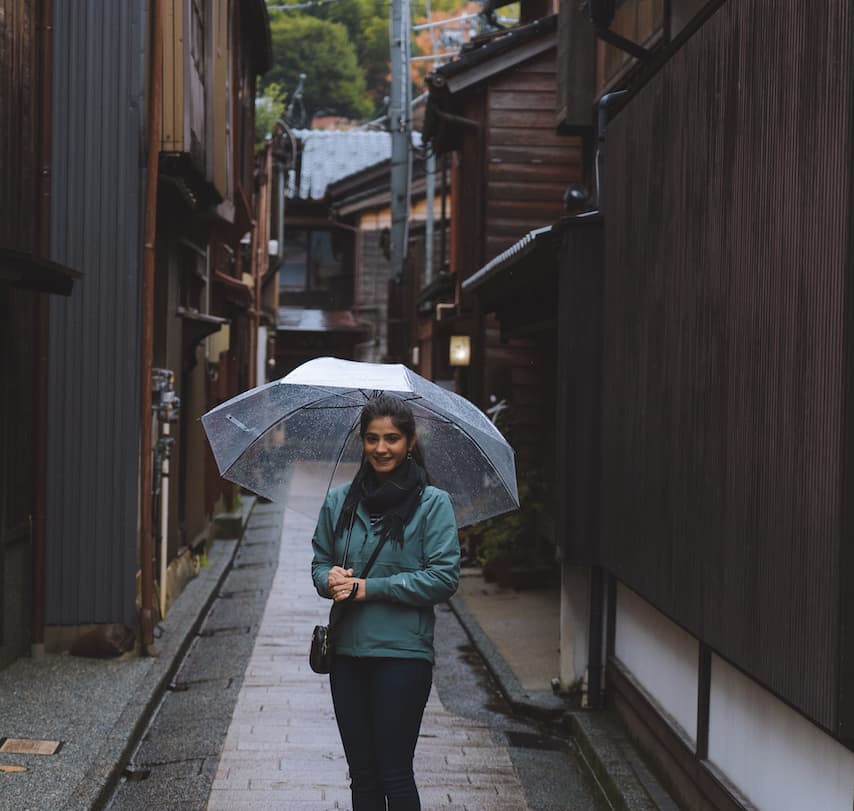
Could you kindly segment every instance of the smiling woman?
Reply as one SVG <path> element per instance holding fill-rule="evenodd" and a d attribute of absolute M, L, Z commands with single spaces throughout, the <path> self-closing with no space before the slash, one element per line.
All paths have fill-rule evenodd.
<path fill-rule="evenodd" d="M 364 454 L 379 481 L 399 466 L 410 452 L 415 442 L 415 435 L 410 439 L 404 436 L 397 428 L 390 417 L 381 417 L 371 421 L 362 437 Z"/>
<path fill-rule="evenodd" d="M 313 539 L 312 574 L 317 593 L 334 601 L 331 618 L 333 659 L 330 672 L 330 685 L 336 718 L 349 767 L 354 811 L 369 811 L 386 807 L 391 811 L 414 811 L 421 807 L 413 773 L 413 760 L 423 712 L 432 684 L 434 605 L 448 599 L 458 587 L 460 556 L 455 517 L 448 493 L 428 485 L 428 478 L 418 446 L 412 409 L 398 397 L 382 395 L 370 399 L 362 409 L 359 426 L 364 459 L 353 481 L 328 493 Z M 351 560 L 346 556 L 349 549 L 356 549 Z"/>

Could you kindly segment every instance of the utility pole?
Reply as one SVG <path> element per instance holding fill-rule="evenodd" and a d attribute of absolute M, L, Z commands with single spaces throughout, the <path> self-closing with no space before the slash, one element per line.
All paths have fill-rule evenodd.
<path fill-rule="evenodd" d="M 390 23 L 391 83 L 389 103 L 389 125 L 391 137 L 391 219 L 390 246 L 391 274 L 389 293 L 397 298 L 399 310 L 398 344 L 391 352 L 406 364 L 410 359 L 411 280 L 406 278 L 405 269 L 408 239 L 411 175 L 411 130 L 410 27 L 410 0 L 392 0 Z"/>
<path fill-rule="evenodd" d="M 391 168 L 391 260 L 393 281 L 403 282 L 404 265 L 407 251 L 412 159 L 411 152 L 411 140 L 410 11 L 410 0 L 392 0 L 390 31 L 391 61 L 391 87 L 389 109 L 389 123 L 392 143 Z"/>

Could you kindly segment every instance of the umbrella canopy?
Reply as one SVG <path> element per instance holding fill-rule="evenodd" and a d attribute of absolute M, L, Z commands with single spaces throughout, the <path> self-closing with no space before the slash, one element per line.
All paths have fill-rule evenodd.
<path fill-rule="evenodd" d="M 431 382 L 399 364 L 369 364 L 330 358 L 317 358 L 302 365 L 282 379 L 245 392 L 203 415 L 202 422 L 222 476 L 256 493 L 312 516 L 317 514 L 329 487 L 352 480 L 363 456 L 358 419 L 367 400 L 381 393 L 405 399 L 415 415 L 418 439 L 432 484 L 448 492 L 454 505 L 458 526 L 465 526 L 519 507 L 513 450 L 487 416 L 466 399 Z"/>

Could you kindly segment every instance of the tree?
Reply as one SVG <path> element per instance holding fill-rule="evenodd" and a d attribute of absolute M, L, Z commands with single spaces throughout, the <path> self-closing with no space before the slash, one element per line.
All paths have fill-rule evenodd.
<path fill-rule="evenodd" d="M 284 113 L 287 94 L 281 86 L 275 83 L 270 83 L 264 88 L 264 93 L 256 98 L 255 111 L 256 148 L 262 146 L 267 137 L 271 135 L 278 119 L 282 117 Z"/>
<path fill-rule="evenodd" d="M 362 118 L 372 114 L 372 104 L 365 91 L 364 72 L 358 63 L 356 49 L 349 39 L 345 25 L 304 15 L 278 14 L 270 21 L 273 49 L 273 66 L 265 78 L 265 90 L 272 83 L 279 85 L 289 94 L 296 89 L 301 72 L 306 74 L 303 102 L 309 117 L 322 109 L 345 117 Z"/>

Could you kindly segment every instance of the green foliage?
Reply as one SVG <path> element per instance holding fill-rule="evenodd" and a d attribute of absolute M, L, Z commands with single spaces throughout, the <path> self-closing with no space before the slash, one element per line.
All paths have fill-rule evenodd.
<path fill-rule="evenodd" d="M 510 564 L 523 563 L 537 544 L 537 526 L 538 516 L 543 511 L 542 488 L 539 474 L 533 472 L 523 481 L 519 481 L 518 488 L 521 509 L 489 520 L 483 523 L 478 548 L 478 559 L 483 566 L 497 563 Z"/>
<path fill-rule="evenodd" d="M 356 117 L 383 114 L 390 86 L 389 1 L 385 0 L 338 0 L 291 12 L 270 10 L 274 57 L 274 66 L 264 79 L 264 90 L 271 81 L 281 85 L 288 95 L 295 89 L 301 72 L 306 74 L 305 105 L 309 114 L 322 109 L 330 109 L 341 115 Z M 346 49 L 336 37 L 334 46 L 309 45 L 304 39 L 306 18 L 342 27 L 346 30 Z M 462 11 L 466 4 L 465 0 L 430 0 L 431 13 L 447 17 Z M 420 0 L 411 7 L 413 23 L 426 21 L 427 7 L 425 0 Z M 342 83 L 333 94 L 334 81 L 324 82 L 322 78 L 330 67 L 335 68 Z M 285 33 L 291 27 L 298 28 L 300 33 Z M 342 72 L 350 77 L 350 83 L 343 81 Z M 413 44 L 413 54 L 418 52 L 418 46 Z M 355 64 L 351 58 L 350 53 L 355 53 Z"/>
<path fill-rule="evenodd" d="M 350 118 L 362 118 L 372 113 L 372 106 L 365 90 L 364 73 L 358 63 L 356 48 L 348 38 L 347 28 L 342 24 L 320 19 L 313 16 L 279 13 L 271 19 L 271 30 L 273 49 L 273 66 L 265 78 L 264 93 L 271 83 L 279 85 L 289 94 L 297 87 L 300 73 L 306 73 L 303 100 L 304 106 L 309 115 L 322 110 Z"/>
<path fill-rule="evenodd" d="M 256 148 L 263 146 L 266 138 L 272 134 L 277 120 L 283 116 L 287 94 L 283 87 L 273 82 L 266 86 L 264 94 L 256 98 L 255 111 Z"/>

